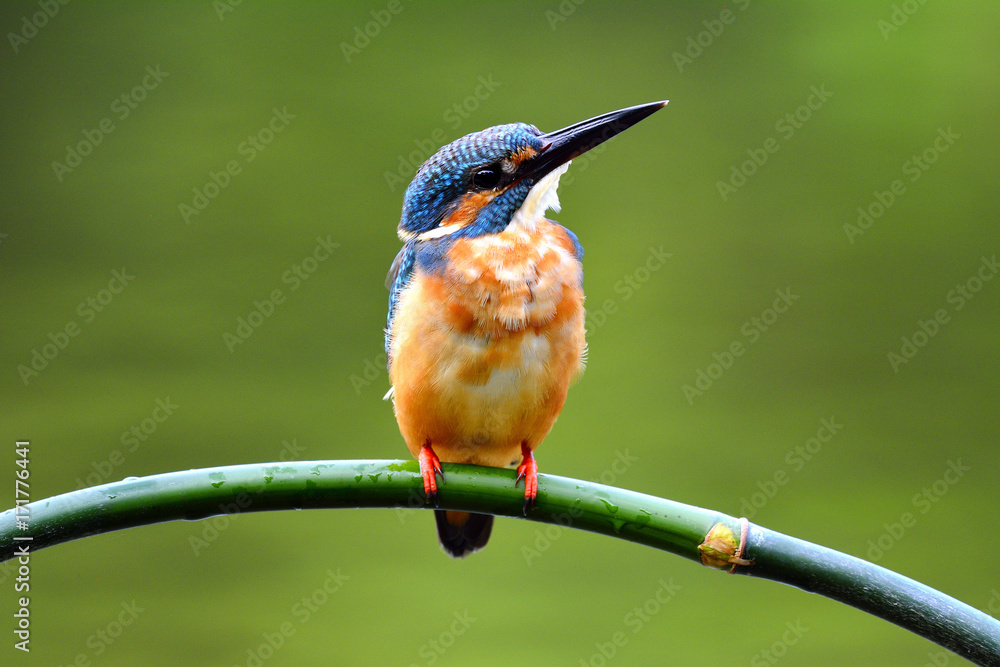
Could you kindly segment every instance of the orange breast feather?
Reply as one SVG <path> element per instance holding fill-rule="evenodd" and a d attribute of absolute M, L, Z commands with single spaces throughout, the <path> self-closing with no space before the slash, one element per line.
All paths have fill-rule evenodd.
<path fill-rule="evenodd" d="M 521 441 L 533 448 L 547 435 L 563 406 L 569 385 L 582 369 L 585 350 L 582 268 L 575 254 L 575 245 L 561 226 L 542 219 L 534 231 L 512 230 L 480 237 L 458 239 L 451 247 L 443 275 L 416 273 L 400 297 L 392 330 L 390 378 L 394 388 L 394 406 L 403 436 L 415 457 L 422 445 L 430 443 L 441 460 L 503 467 L 519 459 Z"/>

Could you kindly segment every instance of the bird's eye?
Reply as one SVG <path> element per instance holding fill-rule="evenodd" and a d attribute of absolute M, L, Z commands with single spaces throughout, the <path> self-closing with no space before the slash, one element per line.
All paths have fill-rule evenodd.
<path fill-rule="evenodd" d="M 491 165 L 476 172 L 473 176 L 473 184 L 477 189 L 484 190 L 490 190 L 496 188 L 499 184 L 503 175 L 502 170 L 493 165 Z"/>

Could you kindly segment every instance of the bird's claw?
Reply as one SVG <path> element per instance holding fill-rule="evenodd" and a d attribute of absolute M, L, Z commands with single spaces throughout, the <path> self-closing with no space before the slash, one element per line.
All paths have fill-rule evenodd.
<path fill-rule="evenodd" d="M 443 481 L 443 472 L 440 461 L 430 444 L 425 444 L 421 449 L 418 455 L 418 462 L 422 477 L 425 494 L 430 501 L 437 507 L 439 507 L 438 490 L 436 476 L 440 475 Z"/>
<path fill-rule="evenodd" d="M 526 443 L 522 443 L 522 461 L 517 470 L 517 476 L 515 482 L 516 487 L 523 478 L 525 482 L 525 500 L 523 508 L 523 512 L 525 517 L 534 506 L 537 495 L 537 489 L 538 485 L 537 478 L 538 467 L 531 450 Z"/>

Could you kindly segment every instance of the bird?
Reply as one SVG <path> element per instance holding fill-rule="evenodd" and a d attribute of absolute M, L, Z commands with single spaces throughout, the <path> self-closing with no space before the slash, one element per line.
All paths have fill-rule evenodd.
<path fill-rule="evenodd" d="M 571 230 L 544 217 L 547 210 L 560 211 L 557 186 L 570 161 L 665 107 L 666 100 L 615 110 L 546 134 L 526 123 L 501 124 L 462 137 L 440 148 L 419 168 L 404 194 L 398 235 L 403 244 L 385 280 L 390 292 L 385 344 L 393 410 L 403 439 L 418 463 L 426 498 L 434 503 L 439 542 L 447 554 L 458 559 L 485 547 L 493 528 L 493 515 L 439 509 L 438 478 L 445 482 L 441 462 L 516 468 L 515 487 L 524 481 L 524 515 L 534 507 L 538 489 L 538 468 L 533 453 L 552 428 L 563 407 L 570 386 L 583 371 L 587 355 L 581 242 Z"/>

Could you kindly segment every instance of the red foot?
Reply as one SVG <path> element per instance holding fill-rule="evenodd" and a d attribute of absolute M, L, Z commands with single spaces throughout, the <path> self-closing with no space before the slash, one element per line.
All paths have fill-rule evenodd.
<path fill-rule="evenodd" d="M 434 502 L 435 506 L 439 506 L 437 491 L 437 486 L 436 475 L 440 474 L 443 481 L 443 473 L 440 462 L 437 456 L 428 442 L 421 449 L 417 457 L 423 481 L 425 495 Z"/>
<path fill-rule="evenodd" d="M 515 486 L 520 483 L 522 477 L 525 481 L 525 501 L 523 511 L 526 516 L 534 506 L 537 494 L 537 476 L 538 468 L 532 452 L 527 443 L 521 443 L 522 457 L 522 461 L 517 470 L 517 477 L 515 482 Z"/>

